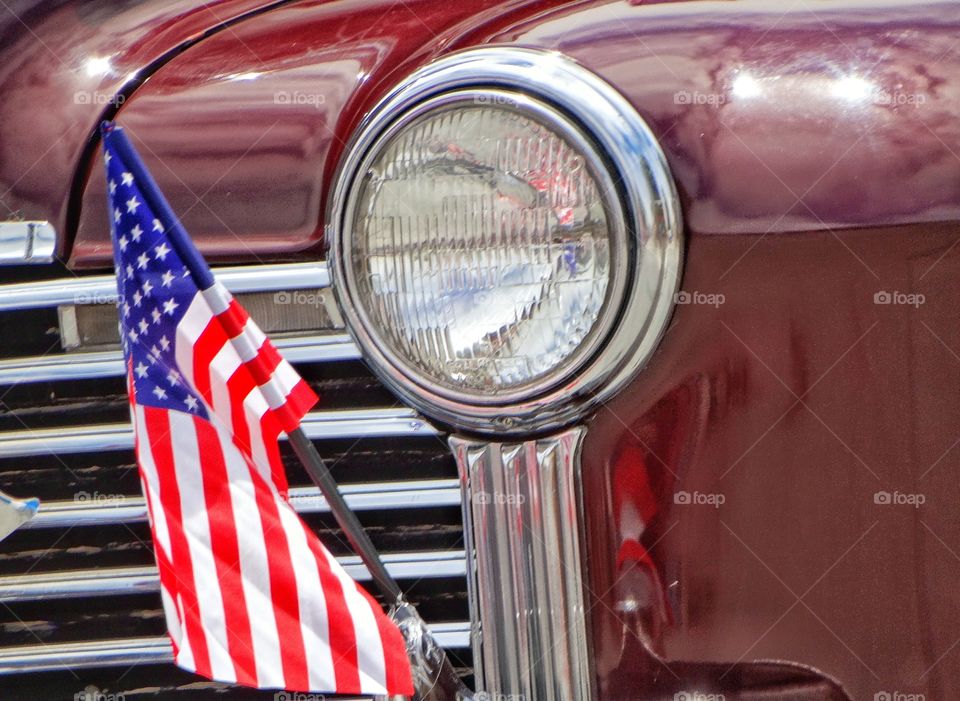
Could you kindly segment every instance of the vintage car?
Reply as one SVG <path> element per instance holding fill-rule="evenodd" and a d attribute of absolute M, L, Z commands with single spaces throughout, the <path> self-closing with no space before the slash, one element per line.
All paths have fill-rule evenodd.
<path fill-rule="evenodd" d="M 960 4 L 933 0 L 766 1 L 494 0 L 164 0 L 6 0 L 0 16 L 0 491 L 42 500 L 38 516 L 0 543 L 0 695 L 1 699 L 307 698 L 223 687 L 172 666 L 129 424 L 116 327 L 109 232 L 98 128 L 106 118 L 123 125 L 205 257 L 323 398 L 304 423 L 388 563 L 479 697 L 504 701 L 611 700 L 954 701 L 960 697 L 960 225 Z M 341 541 L 327 506 L 289 455 L 293 504 L 361 581 L 367 573 Z"/>

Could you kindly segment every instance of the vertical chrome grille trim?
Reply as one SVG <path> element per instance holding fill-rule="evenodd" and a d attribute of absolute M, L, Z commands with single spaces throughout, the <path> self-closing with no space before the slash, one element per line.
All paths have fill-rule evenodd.
<path fill-rule="evenodd" d="M 449 439 L 461 474 L 468 548 L 468 588 L 470 596 L 474 660 L 480 687 L 499 694 L 514 695 L 527 701 L 584 701 L 594 698 L 594 684 L 585 600 L 582 518 L 583 513 L 580 490 L 580 453 L 585 429 L 573 428 L 546 439 L 509 444 L 487 443 L 454 436 Z"/>

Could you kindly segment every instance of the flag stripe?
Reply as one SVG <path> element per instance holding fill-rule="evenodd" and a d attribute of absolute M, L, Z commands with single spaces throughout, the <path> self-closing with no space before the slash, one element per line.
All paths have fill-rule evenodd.
<path fill-rule="evenodd" d="M 243 576 L 239 569 L 240 557 L 237 529 L 230 492 L 231 488 L 219 437 L 210 423 L 198 417 L 191 417 L 196 431 L 199 454 L 205 458 L 201 473 L 207 516 L 209 522 L 210 544 L 216 570 L 216 576 L 223 599 L 225 630 L 229 655 L 233 662 L 236 681 L 246 685 L 257 685 L 257 676 L 250 621 L 242 580 Z"/>
<path fill-rule="evenodd" d="M 181 619 L 184 631 L 184 639 L 192 653 L 194 669 L 210 676 L 210 665 L 205 635 L 199 613 L 199 603 L 195 591 L 193 562 L 182 525 L 183 520 L 179 489 L 173 469 L 173 454 L 168 415 L 166 411 L 149 407 L 137 410 L 143 412 L 143 421 L 154 458 L 157 474 L 161 506 L 168 517 L 170 540 L 170 558 L 176 565 L 173 569 L 175 582 L 170 590 L 174 600 L 182 603 Z"/>

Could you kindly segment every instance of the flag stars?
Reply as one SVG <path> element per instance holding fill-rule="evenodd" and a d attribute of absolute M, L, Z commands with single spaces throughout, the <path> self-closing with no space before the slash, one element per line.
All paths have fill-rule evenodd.
<path fill-rule="evenodd" d="M 130 329 L 127 334 L 130 339 L 132 342 L 136 342 L 138 339 L 138 335 L 135 329 Z"/>
<path fill-rule="evenodd" d="M 129 246 L 129 241 L 125 235 L 123 235 L 118 239 L 118 243 L 122 252 L 126 251 L 128 244 Z"/>
<path fill-rule="evenodd" d="M 149 329 L 149 325 L 145 318 L 142 318 L 138 324 L 140 331 L 140 335 L 146 335 Z"/>
<path fill-rule="evenodd" d="M 152 391 L 155 396 L 159 399 L 165 399 L 167 396 L 167 392 L 163 388 L 159 386 L 155 386 Z"/>
<path fill-rule="evenodd" d="M 162 315 L 158 308 L 154 308 L 151 313 L 152 318 L 154 324 L 159 324 L 161 319 Z"/>
<path fill-rule="evenodd" d="M 159 219 L 154 218 L 152 224 L 152 231 L 156 231 L 162 233 L 164 232 L 164 228 Z"/>
<path fill-rule="evenodd" d="M 135 214 L 137 210 L 141 204 L 135 195 L 126 201 L 127 213 Z"/>
<path fill-rule="evenodd" d="M 181 306 L 172 298 L 163 303 L 163 311 L 172 317 L 177 308 Z"/>
<path fill-rule="evenodd" d="M 153 289 L 153 285 L 151 284 L 149 280 L 145 280 L 141 286 L 145 297 L 149 297 Z"/>
<path fill-rule="evenodd" d="M 134 275 L 134 269 L 131 263 L 126 266 L 126 279 L 133 279 Z"/>
<path fill-rule="evenodd" d="M 167 351 L 170 346 L 170 342 L 164 334 L 159 341 L 161 347 L 163 351 Z"/>
<path fill-rule="evenodd" d="M 116 180 L 111 179 L 109 182 L 109 191 L 110 195 L 114 195 L 116 191 L 117 185 L 115 181 Z"/>
<path fill-rule="evenodd" d="M 139 242 L 142 236 L 143 231 L 139 224 L 135 224 L 131 231 L 131 235 L 134 242 Z"/>
<path fill-rule="evenodd" d="M 162 242 L 159 246 L 156 246 L 154 250 L 155 254 L 155 258 L 158 260 L 165 261 L 166 256 L 169 254 L 171 249 L 167 246 L 166 242 Z"/>
<path fill-rule="evenodd" d="M 132 297 L 134 301 L 134 307 L 140 307 L 143 297 L 139 290 L 138 290 L 133 293 Z"/>
<path fill-rule="evenodd" d="M 121 180 L 124 186 L 129 186 L 133 184 L 134 180 L 133 175 L 128 172 L 123 172 L 121 176 Z"/>
<path fill-rule="evenodd" d="M 161 277 L 162 287 L 172 287 L 172 283 L 175 278 L 171 270 L 166 270 Z"/>
<path fill-rule="evenodd" d="M 114 208 L 113 217 L 114 215 L 114 222 L 116 223 L 120 223 L 121 213 L 119 209 L 120 208 Z"/>
<path fill-rule="evenodd" d="M 161 352 L 159 348 L 154 344 L 150 349 L 150 353 L 154 358 L 159 359 Z"/>
<path fill-rule="evenodd" d="M 179 372 L 175 369 L 171 369 L 167 375 L 167 379 L 171 386 L 175 386 L 179 384 L 181 376 Z"/>
<path fill-rule="evenodd" d="M 148 366 L 141 361 L 138 365 L 134 368 L 135 372 L 140 379 L 146 378 L 148 373 Z"/>
<path fill-rule="evenodd" d="M 198 402 L 196 398 L 192 395 L 188 394 L 183 400 L 187 407 L 191 411 L 196 411 L 198 406 Z"/>
<path fill-rule="evenodd" d="M 123 310 L 123 314 L 126 319 L 130 316 L 131 308 L 128 302 L 123 302 L 122 306 Z"/>
<path fill-rule="evenodd" d="M 146 253 L 142 253 L 141 255 L 137 257 L 137 269 L 146 269 L 149 262 L 149 257 Z"/>

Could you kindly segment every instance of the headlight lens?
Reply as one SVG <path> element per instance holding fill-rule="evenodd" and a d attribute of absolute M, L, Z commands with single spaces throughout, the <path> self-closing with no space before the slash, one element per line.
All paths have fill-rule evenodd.
<path fill-rule="evenodd" d="M 347 209 L 350 232 L 343 254 L 360 315 L 377 334 L 385 351 L 415 379 L 441 390 L 485 401 L 504 401 L 558 382 L 573 371 L 596 349 L 607 321 L 619 303 L 623 276 L 615 273 L 610 257 L 625 246 L 624 216 L 607 168 L 587 137 L 565 115 L 516 93 L 486 91 L 481 95 L 463 91 L 429 101 L 401 119 L 374 143 L 360 171 Z"/>

